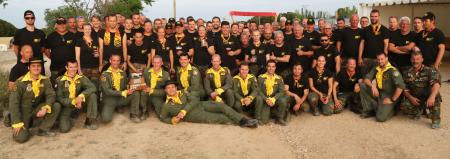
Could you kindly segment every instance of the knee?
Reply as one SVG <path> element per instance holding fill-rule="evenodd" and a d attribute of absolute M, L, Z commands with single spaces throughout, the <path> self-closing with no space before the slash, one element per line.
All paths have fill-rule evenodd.
<path fill-rule="evenodd" d="M 106 124 L 111 122 L 112 120 L 112 116 L 102 115 L 102 122 Z"/>
<path fill-rule="evenodd" d="M 95 101 L 96 103 L 97 99 L 97 95 L 94 93 L 93 93 L 89 95 L 88 98 L 89 101 Z"/>
<path fill-rule="evenodd" d="M 388 120 L 388 117 L 383 115 L 376 115 L 376 121 L 379 122 L 384 122 Z"/>
<path fill-rule="evenodd" d="M 24 143 L 29 140 L 31 136 L 29 132 L 26 130 L 22 129 L 20 133 L 16 136 L 13 136 L 13 140 L 18 143 Z"/>
<path fill-rule="evenodd" d="M 52 113 L 56 113 L 59 114 L 61 110 L 61 104 L 57 102 L 55 102 L 52 106 Z"/>
<path fill-rule="evenodd" d="M 310 94 L 308 98 L 309 103 L 313 106 L 316 106 L 318 103 L 319 98 L 316 94 L 312 93 L 314 94 Z"/>
<path fill-rule="evenodd" d="M 60 126 L 60 132 L 63 133 L 68 133 L 70 131 L 71 127 L 69 126 L 63 126 L 60 124 L 59 128 Z"/>

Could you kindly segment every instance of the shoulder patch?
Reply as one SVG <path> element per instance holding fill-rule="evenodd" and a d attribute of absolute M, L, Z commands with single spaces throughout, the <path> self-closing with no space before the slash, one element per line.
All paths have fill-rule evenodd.
<path fill-rule="evenodd" d="M 103 74 L 101 77 L 101 81 L 106 82 L 106 78 Z"/>
<path fill-rule="evenodd" d="M 398 77 L 400 75 L 399 71 L 396 70 L 395 69 L 393 73 L 394 77 Z"/>

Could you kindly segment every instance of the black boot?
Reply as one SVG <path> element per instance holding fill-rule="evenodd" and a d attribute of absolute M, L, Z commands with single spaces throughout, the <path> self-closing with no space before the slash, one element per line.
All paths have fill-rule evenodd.
<path fill-rule="evenodd" d="M 257 128 L 258 120 L 254 119 L 248 119 L 245 118 L 241 119 L 239 123 L 241 127 Z"/>
<path fill-rule="evenodd" d="M 95 120 L 87 118 L 86 117 L 85 125 L 84 123 L 84 128 L 91 130 L 95 130 L 99 127 L 95 124 Z"/>

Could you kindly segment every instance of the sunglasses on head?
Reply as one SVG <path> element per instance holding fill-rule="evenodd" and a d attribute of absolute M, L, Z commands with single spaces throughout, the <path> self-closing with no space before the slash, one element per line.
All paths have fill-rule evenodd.
<path fill-rule="evenodd" d="M 29 19 L 33 20 L 36 18 L 34 17 L 25 17 L 26 20 L 31 20 Z"/>

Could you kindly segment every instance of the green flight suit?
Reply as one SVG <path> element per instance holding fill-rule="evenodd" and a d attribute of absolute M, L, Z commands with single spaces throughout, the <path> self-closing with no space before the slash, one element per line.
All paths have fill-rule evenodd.
<path fill-rule="evenodd" d="M 120 84 L 120 89 L 115 89 L 113 81 L 113 76 L 112 72 L 108 69 L 102 73 L 100 83 L 100 87 L 102 92 L 103 98 L 103 103 L 101 115 L 103 123 L 108 123 L 112 121 L 113 115 L 116 107 L 130 106 L 130 114 L 137 116 L 139 115 L 140 97 L 140 91 L 135 91 L 130 95 L 126 95 L 127 88 L 128 82 L 128 77 L 124 71 L 120 70 L 120 77 L 121 75 Z"/>
<path fill-rule="evenodd" d="M 224 100 L 225 98 L 224 103 L 231 107 L 233 107 L 234 103 L 234 93 L 232 89 L 233 87 L 233 82 L 232 77 L 230 73 L 230 70 L 226 67 L 221 67 L 219 71 L 220 81 L 220 87 L 217 86 L 215 80 L 215 76 L 213 68 L 208 69 L 206 72 L 206 76 L 204 79 L 204 88 L 207 96 L 210 96 L 211 93 L 215 91 L 219 94 L 218 96 Z"/>
<path fill-rule="evenodd" d="M 172 100 L 166 100 L 162 108 L 160 119 L 162 121 L 169 124 L 174 124 L 172 122 L 172 118 L 178 115 L 181 111 L 185 111 L 186 114 L 183 120 L 184 121 L 196 123 L 207 123 L 230 124 L 238 124 L 245 117 L 239 113 L 235 111 L 230 107 L 222 103 L 211 101 L 198 101 L 196 96 L 194 95 L 182 93 L 182 91 L 178 91 L 178 96 L 182 104 L 177 103 Z"/>
<path fill-rule="evenodd" d="M 394 115 L 394 106 L 398 103 L 399 99 L 390 104 L 383 104 L 383 100 L 386 98 L 390 98 L 395 94 L 396 88 L 405 89 L 405 85 L 401 73 L 394 67 L 387 69 L 382 75 L 382 88 L 379 87 L 378 83 L 374 83 L 378 89 L 379 93 L 378 97 L 373 96 L 371 87 L 365 84 L 360 84 L 360 92 L 361 104 L 363 108 L 363 113 L 369 114 L 375 111 L 376 115 L 376 120 L 380 122 L 386 121 Z M 374 80 L 378 71 L 377 68 L 379 67 L 375 67 L 370 70 L 368 74 L 366 74 L 365 79 L 369 79 L 370 81 Z M 384 67 L 388 67 L 389 63 Z"/>
<path fill-rule="evenodd" d="M 260 96 L 260 93 L 258 88 L 258 84 L 256 79 L 257 78 L 250 74 L 247 75 L 247 83 L 246 81 L 247 87 L 246 85 L 247 91 L 245 95 L 241 86 L 245 83 L 245 79 L 241 79 L 241 78 L 238 73 L 233 79 L 233 87 L 235 99 L 235 103 L 234 106 L 235 110 L 236 110 L 241 113 L 245 111 L 250 111 L 254 115 L 256 119 L 260 120 L 261 118 L 261 113 L 256 111 L 258 111 L 262 110 L 262 109 L 264 102 Z M 249 97 L 253 99 L 250 105 L 248 106 L 244 106 L 241 102 L 241 100 L 246 97 Z"/>
<path fill-rule="evenodd" d="M 38 127 L 38 129 L 45 131 L 49 131 L 54 124 L 59 114 L 61 109 L 61 105 L 55 102 L 56 96 L 49 78 L 42 76 L 40 81 L 39 88 L 39 94 L 35 96 L 32 86 L 32 82 L 29 73 L 16 80 L 16 88 L 12 90 L 9 99 L 9 108 L 11 115 L 12 124 L 14 125 L 23 123 L 23 127 L 17 136 L 13 136 L 14 141 L 21 143 L 26 142 L 31 136 L 29 130 L 33 127 Z M 36 117 L 36 113 L 43 108 L 47 108 L 47 114 L 42 118 Z M 48 110 L 50 107 L 50 111 Z"/>
<path fill-rule="evenodd" d="M 61 112 L 59 120 L 59 127 L 61 132 L 65 133 L 69 131 L 74 126 L 71 122 L 71 116 L 72 112 L 77 110 L 74 104 L 77 96 L 83 96 L 85 100 L 82 105 L 86 107 L 87 113 L 86 119 L 87 118 L 94 120 L 97 118 L 98 113 L 97 94 L 96 95 L 97 90 L 95 86 L 86 76 L 80 75 L 75 75 L 75 97 L 70 98 L 70 90 L 69 92 L 71 82 L 69 81 L 67 76 L 63 75 L 56 79 L 56 88 L 57 102 L 62 105 Z"/>
<path fill-rule="evenodd" d="M 184 88 L 182 82 L 181 76 L 182 72 L 182 68 L 180 67 L 178 67 L 176 76 L 178 85 L 178 88 L 181 90 L 185 90 L 185 93 L 188 93 L 197 96 L 198 101 L 199 100 L 202 99 L 205 95 L 205 93 L 202 82 L 202 78 L 200 73 L 198 69 L 194 66 L 188 65 L 188 78 L 187 82 L 189 83 L 189 87 L 188 88 Z"/>
<path fill-rule="evenodd" d="M 263 101 L 263 105 L 260 110 L 256 110 L 256 112 L 259 112 L 261 120 L 260 121 L 264 124 L 268 123 L 271 116 L 275 116 L 278 120 L 284 120 L 287 113 L 288 106 L 287 105 L 288 96 L 285 94 L 284 85 L 283 79 L 279 76 L 275 74 L 275 82 L 273 86 L 273 90 L 272 94 L 267 94 L 266 79 L 267 81 L 268 76 L 267 74 L 263 74 L 258 77 L 258 86 L 260 90 L 260 95 Z M 268 99 L 271 98 L 275 99 L 275 105 L 271 108 L 266 102 L 267 98 Z"/>
<path fill-rule="evenodd" d="M 142 91 L 141 94 L 141 107 L 144 108 L 143 112 L 145 113 L 149 113 L 150 108 L 149 110 L 148 104 L 152 105 L 158 117 L 160 116 L 162 106 L 164 103 L 165 98 L 166 94 L 164 91 L 164 86 L 166 82 L 166 81 L 170 80 L 170 74 L 166 71 L 162 70 L 162 67 L 161 69 L 162 73 L 157 76 L 157 78 L 156 83 L 153 91 L 148 93 Z M 154 71 L 150 68 L 144 70 L 143 75 L 147 87 L 151 87 L 152 81 L 151 71 Z"/>
<path fill-rule="evenodd" d="M 420 116 L 427 107 L 426 102 L 430 95 L 432 90 L 433 85 L 441 82 L 441 78 L 439 72 L 432 68 L 427 66 L 423 66 L 423 68 L 418 72 L 415 71 L 413 67 L 407 70 L 403 75 L 406 86 L 406 90 L 413 96 L 420 100 L 420 106 L 415 106 L 411 104 L 409 100 L 405 97 L 401 105 L 402 110 L 405 114 L 416 116 Z M 432 123 L 440 125 L 441 116 L 440 118 L 440 105 L 442 101 L 441 95 L 438 93 L 435 100 L 435 104 L 430 108 Z"/>

